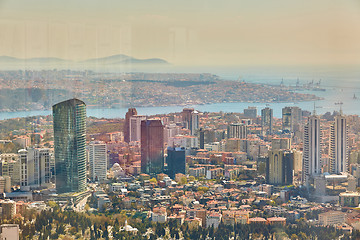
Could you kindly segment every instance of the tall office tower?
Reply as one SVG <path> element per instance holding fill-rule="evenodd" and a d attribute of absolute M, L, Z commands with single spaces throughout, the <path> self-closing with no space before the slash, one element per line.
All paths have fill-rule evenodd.
<path fill-rule="evenodd" d="M 105 143 L 101 141 L 91 141 L 88 146 L 89 154 L 90 175 L 90 179 L 93 181 L 103 181 L 107 179 L 106 177 L 107 169 L 107 148 Z"/>
<path fill-rule="evenodd" d="M 277 185 L 284 185 L 293 184 L 293 171 L 294 167 L 293 166 L 294 156 L 292 151 L 280 150 L 271 150 L 269 152 L 266 164 L 266 177 L 267 183 Z"/>
<path fill-rule="evenodd" d="M 205 131 L 202 127 L 199 132 L 199 139 L 200 145 L 200 149 L 204 149 L 205 139 Z"/>
<path fill-rule="evenodd" d="M 54 139 L 55 170 L 56 180 L 56 188 L 58 193 L 75 192 L 81 192 L 86 190 L 86 106 L 83 101 L 76 99 L 72 99 L 59 103 L 53 106 L 53 117 Z"/>
<path fill-rule="evenodd" d="M 128 143 L 130 142 L 130 118 L 135 115 L 137 115 L 137 111 L 136 108 L 129 108 L 128 111 L 125 116 L 125 120 L 123 129 L 124 135 L 124 141 Z"/>
<path fill-rule="evenodd" d="M 261 110 L 261 126 L 264 133 L 268 134 L 272 134 L 273 128 L 273 110 L 267 107 Z"/>
<path fill-rule="evenodd" d="M 129 141 L 140 141 L 141 139 L 141 122 L 142 120 L 146 120 L 146 116 L 139 115 L 135 115 L 130 117 L 129 126 Z"/>
<path fill-rule="evenodd" d="M 180 173 L 185 174 L 186 168 L 185 148 L 183 147 L 178 147 L 172 148 L 174 147 L 168 147 L 167 150 L 167 156 L 166 160 L 168 169 L 168 175 L 170 178 L 175 179 L 175 174 Z"/>
<path fill-rule="evenodd" d="M 163 172 L 164 168 L 164 140 L 163 127 L 162 123 L 160 119 L 150 119 L 141 121 L 141 169 L 142 173 L 150 174 L 151 175 L 155 175 Z"/>
<path fill-rule="evenodd" d="M 18 154 L 10 153 L 4 153 L 0 155 L 1 170 L 0 172 L 2 176 L 9 176 L 11 179 L 11 185 L 20 185 L 20 163 L 19 156 Z"/>
<path fill-rule="evenodd" d="M 282 109 L 282 126 L 283 130 L 293 131 L 294 130 L 294 126 L 298 124 L 301 121 L 302 117 L 302 112 L 300 108 L 298 107 L 286 107 Z"/>
<path fill-rule="evenodd" d="M 244 109 L 244 116 L 250 118 L 256 118 L 257 116 L 257 108 L 255 107 L 249 107 L 246 109 Z"/>
<path fill-rule="evenodd" d="M 303 155 L 302 180 L 303 184 L 308 185 L 311 178 L 313 178 L 321 173 L 321 167 L 322 163 L 321 158 L 321 135 L 320 118 L 314 114 L 308 118 L 307 124 L 304 127 Z"/>
<path fill-rule="evenodd" d="M 335 117 L 335 122 L 331 125 L 330 140 L 329 152 L 330 168 L 331 173 L 337 174 L 348 171 L 348 128 L 347 124 L 346 117 L 341 115 Z"/>
<path fill-rule="evenodd" d="M 25 149 L 19 150 L 20 164 L 20 188 L 23 190 L 28 191 L 31 189 L 35 189 L 49 187 L 51 183 L 50 156 L 49 149 L 31 148 Z"/>
<path fill-rule="evenodd" d="M 184 108 L 182 114 L 182 120 L 184 123 L 186 128 L 190 130 L 192 135 L 194 135 L 199 128 L 199 112 L 195 110 L 192 108 Z"/>
<path fill-rule="evenodd" d="M 227 138 L 238 138 L 243 139 L 247 138 L 247 126 L 243 124 L 229 124 L 227 128 Z"/>

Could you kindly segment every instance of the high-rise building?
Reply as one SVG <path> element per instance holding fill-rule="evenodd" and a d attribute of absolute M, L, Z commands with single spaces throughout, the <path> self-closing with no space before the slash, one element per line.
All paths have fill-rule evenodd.
<path fill-rule="evenodd" d="M 135 115 L 130 117 L 129 128 L 129 141 L 140 141 L 141 139 L 141 121 L 146 119 L 146 116 L 139 115 Z"/>
<path fill-rule="evenodd" d="M 275 185 L 286 185 L 293 184 L 293 166 L 294 156 L 292 151 L 278 150 L 271 150 L 268 154 L 267 164 L 266 169 L 267 173 L 266 175 L 267 183 Z"/>
<path fill-rule="evenodd" d="M 330 140 L 329 152 L 330 168 L 331 173 L 337 174 L 349 171 L 348 170 L 348 128 L 347 124 L 346 117 L 341 115 L 335 117 L 335 122 L 331 125 Z"/>
<path fill-rule="evenodd" d="M 164 136 L 163 132 L 164 130 L 163 125 L 160 119 L 150 119 L 141 121 L 141 169 L 142 173 L 153 175 L 158 174 L 163 172 L 164 168 Z"/>
<path fill-rule="evenodd" d="M 124 135 L 124 141 L 128 143 L 130 142 L 130 118 L 135 115 L 137 115 L 137 111 L 136 108 L 129 108 L 128 111 L 125 116 L 125 120 L 123 129 Z"/>
<path fill-rule="evenodd" d="M 261 110 L 261 123 L 262 131 L 268 134 L 272 134 L 273 130 L 273 109 L 267 107 Z"/>
<path fill-rule="evenodd" d="M 51 175 L 52 177 L 50 166 L 50 154 L 49 149 L 33 148 L 28 148 L 27 150 L 23 149 L 19 150 L 20 164 L 20 189 L 27 191 L 31 189 L 35 189 L 47 187 L 51 186 Z"/>
<path fill-rule="evenodd" d="M 186 168 L 185 148 L 181 147 L 168 147 L 167 150 L 167 154 L 166 163 L 167 161 L 168 174 L 170 178 L 175 179 L 175 174 L 180 173 L 185 174 Z"/>
<path fill-rule="evenodd" d="M 257 116 L 257 108 L 255 107 L 250 107 L 250 106 L 246 109 L 244 109 L 244 116 L 250 118 L 256 118 Z"/>
<path fill-rule="evenodd" d="M 295 126 L 296 125 L 301 121 L 302 117 L 302 112 L 300 108 L 298 107 L 286 107 L 282 109 L 282 129 L 284 130 L 293 131 Z"/>
<path fill-rule="evenodd" d="M 192 135 L 194 135 L 199 128 L 199 112 L 195 110 L 192 108 L 184 108 L 182 114 L 182 121 L 184 122 L 185 128 L 189 129 L 190 130 Z"/>
<path fill-rule="evenodd" d="M 106 177 L 107 169 L 107 148 L 105 143 L 100 141 L 93 141 L 91 142 L 90 142 L 88 147 L 89 153 L 90 178 L 93 181 L 103 181 L 107 179 Z"/>
<path fill-rule="evenodd" d="M 60 103 L 53 106 L 53 113 L 54 143 L 56 182 L 56 188 L 58 193 L 75 192 L 81 192 L 86 190 L 86 106 L 83 101 L 76 99 L 71 99 Z"/>
<path fill-rule="evenodd" d="M 244 124 L 229 124 L 227 128 L 227 137 L 230 138 L 236 138 L 243 139 L 247 138 L 247 126 Z"/>
<path fill-rule="evenodd" d="M 302 180 L 303 184 L 308 185 L 310 179 L 320 174 L 321 174 L 322 166 L 321 156 L 322 152 L 321 145 L 321 132 L 320 119 L 317 115 L 313 115 L 308 118 L 308 120 L 304 128 L 303 154 Z"/>
<path fill-rule="evenodd" d="M 20 183 L 20 163 L 19 156 L 18 154 L 10 153 L 2 153 L 4 154 L 0 154 L 1 172 L 0 172 L 2 176 L 9 176 L 11 179 L 11 185 L 19 185 Z"/>

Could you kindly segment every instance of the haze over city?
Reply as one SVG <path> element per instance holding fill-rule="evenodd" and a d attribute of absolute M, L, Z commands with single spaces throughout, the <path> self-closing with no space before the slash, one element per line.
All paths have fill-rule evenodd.
<path fill-rule="evenodd" d="M 225 1 L 168 1 L 164 0 L 104 1 L 85 0 L 75 1 L 30 1 L 0 1 L 0 54 L 21 58 L 54 57 L 72 60 L 82 60 L 119 54 L 124 54 L 139 58 L 162 58 L 175 65 L 199 66 L 204 65 L 228 66 L 245 65 L 352 65 L 360 64 L 360 4 L 358 0 L 335 1 L 320 0 L 316 1 L 288 1 L 284 0 L 268 1 L 233 0 Z"/>

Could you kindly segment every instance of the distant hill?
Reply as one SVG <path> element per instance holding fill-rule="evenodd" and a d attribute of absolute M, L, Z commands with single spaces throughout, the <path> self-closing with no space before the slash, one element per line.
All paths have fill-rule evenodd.
<path fill-rule="evenodd" d="M 89 68 L 107 66 L 127 66 L 132 65 L 136 66 L 153 65 L 168 65 L 169 63 L 165 60 L 159 58 L 141 59 L 135 58 L 122 54 L 115 55 L 106 57 L 89 59 L 81 61 L 74 61 L 58 58 L 49 57 L 39 58 L 29 58 L 25 59 L 17 58 L 9 56 L 0 56 L 0 69 L 15 69 L 20 67 L 33 68 L 75 68 L 84 67 Z"/>
<path fill-rule="evenodd" d="M 107 64 L 105 65 L 112 64 L 161 64 L 168 64 L 168 62 L 164 60 L 159 58 L 143 59 L 139 59 L 128 56 L 123 54 L 119 54 L 119 55 L 108 56 L 108 57 L 89 59 L 84 61 L 81 61 L 81 63 L 98 64 Z"/>

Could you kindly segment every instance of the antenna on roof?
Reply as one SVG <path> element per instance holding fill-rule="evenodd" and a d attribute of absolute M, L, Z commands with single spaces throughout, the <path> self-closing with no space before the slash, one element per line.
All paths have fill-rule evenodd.
<path fill-rule="evenodd" d="M 336 102 L 335 105 L 340 105 L 340 115 L 344 114 L 343 113 L 342 108 L 343 102 Z"/>
<path fill-rule="evenodd" d="M 316 114 L 316 102 L 314 101 L 313 115 L 315 116 Z"/>

